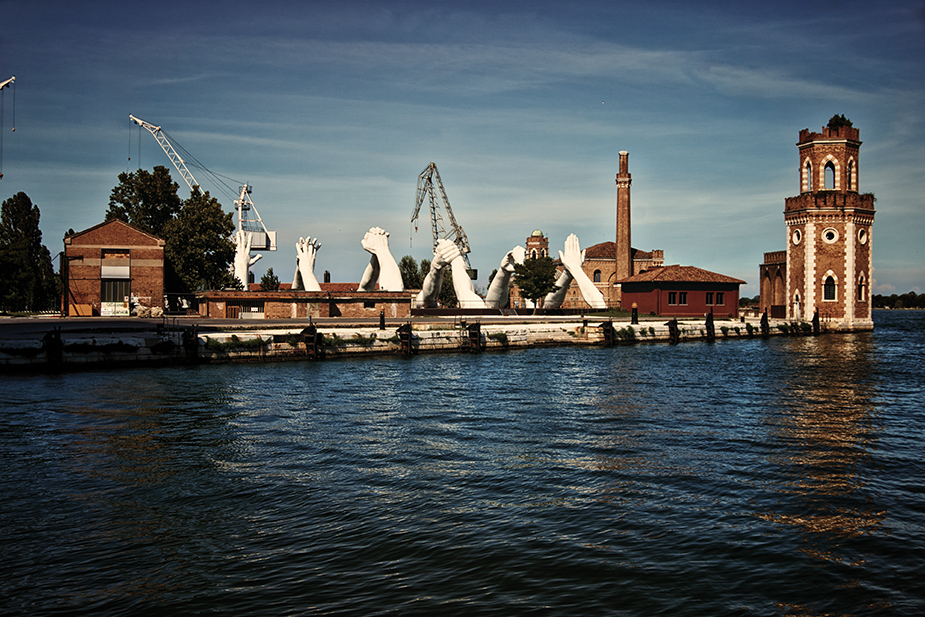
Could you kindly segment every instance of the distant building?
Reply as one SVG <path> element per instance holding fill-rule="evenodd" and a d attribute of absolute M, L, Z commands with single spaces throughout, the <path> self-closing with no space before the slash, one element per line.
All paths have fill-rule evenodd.
<path fill-rule="evenodd" d="M 631 175 L 628 168 L 628 152 L 622 150 L 619 154 L 619 170 L 616 177 L 616 242 L 609 241 L 585 247 L 586 259 L 582 269 L 602 293 L 608 307 L 617 308 L 621 306 L 621 289 L 618 280 L 664 265 L 663 250 L 642 251 L 631 246 Z M 549 253 L 548 240 L 540 230 L 535 230 L 527 240 L 526 253 L 528 258 L 538 255 L 548 255 L 555 258 L 558 250 Z M 589 305 L 585 302 L 576 283 L 572 283 L 561 306 L 565 309 L 590 309 Z M 515 285 L 511 288 L 511 307 L 524 307 L 524 302 Z"/>
<path fill-rule="evenodd" d="M 671 265 L 651 269 L 620 281 L 623 306 L 629 309 L 635 304 L 640 314 L 653 314 L 665 316 L 692 317 L 701 317 L 711 312 L 718 317 L 738 317 L 739 288 L 745 281 L 691 266 Z"/>
<path fill-rule="evenodd" d="M 357 291 L 358 283 L 319 283 L 323 291 L 291 291 L 288 283 L 280 286 L 280 291 L 259 291 L 259 284 L 251 285 L 252 291 L 205 291 L 197 294 L 201 315 L 211 318 L 248 319 L 302 319 L 332 317 L 365 318 L 378 318 L 382 312 L 388 319 L 409 317 L 413 295 L 411 291 L 397 292 L 375 291 L 371 292 Z"/>
<path fill-rule="evenodd" d="M 164 288 L 164 241 L 119 220 L 112 220 L 64 237 L 64 260 L 62 264 L 62 273 L 64 280 L 64 314 L 71 316 L 129 316 L 134 301 L 142 306 L 163 308 Z"/>
<path fill-rule="evenodd" d="M 873 195 L 859 193 L 859 131 L 843 116 L 834 116 L 820 134 L 803 129 L 798 140 L 800 195 L 785 199 L 784 217 L 787 235 L 784 263 L 780 263 L 780 252 L 765 254 L 765 262 L 758 268 L 761 279 L 761 308 L 788 319 L 810 321 L 817 312 L 823 327 L 843 329 L 869 329 L 873 327 L 870 296 L 872 273 L 872 229 L 875 212 Z"/>

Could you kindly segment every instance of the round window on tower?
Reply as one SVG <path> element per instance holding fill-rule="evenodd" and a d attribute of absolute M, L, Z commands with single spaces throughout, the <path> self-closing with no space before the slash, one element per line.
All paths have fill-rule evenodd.
<path fill-rule="evenodd" d="M 801 231 L 798 229 L 793 231 L 792 236 L 792 241 L 794 245 L 799 245 L 802 239 L 802 235 Z"/>
<path fill-rule="evenodd" d="M 837 241 L 839 237 L 838 231 L 833 228 L 826 228 L 822 233 L 823 240 L 827 243 L 831 244 Z"/>
<path fill-rule="evenodd" d="M 858 238 L 859 242 L 863 245 L 867 243 L 868 239 L 868 235 L 867 230 L 861 228 L 858 232 Z"/>

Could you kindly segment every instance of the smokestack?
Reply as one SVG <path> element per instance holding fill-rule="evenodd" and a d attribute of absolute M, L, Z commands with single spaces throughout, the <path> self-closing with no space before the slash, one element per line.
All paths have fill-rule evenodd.
<path fill-rule="evenodd" d="M 630 195 L 631 175 L 628 169 L 628 159 L 629 153 L 625 151 L 619 151 L 619 172 L 616 177 L 617 193 L 616 234 L 616 264 L 615 275 L 617 282 L 633 275 L 631 236 Z"/>

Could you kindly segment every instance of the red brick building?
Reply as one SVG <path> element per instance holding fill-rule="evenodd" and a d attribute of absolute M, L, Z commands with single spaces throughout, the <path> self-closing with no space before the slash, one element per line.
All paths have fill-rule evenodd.
<path fill-rule="evenodd" d="M 797 145 L 799 150 L 800 195 L 786 198 L 784 216 L 787 234 L 785 265 L 782 272 L 778 264 L 761 264 L 761 306 L 781 309 L 787 319 L 810 321 L 817 312 L 823 326 L 842 329 L 868 329 L 873 327 L 870 297 L 872 274 L 872 228 L 875 212 L 873 195 L 859 193 L 859 131 L 844 117 L 834 116 L 820 134 L 802 129 Z M 782 293 L 775 281 L 776 273 L 782 273 L 785 285 Z"/>
<path fill-rule="evenodd" d="M 110 316 L 130 315 L 132 297 L 142 306 L 163 308 L 164 288 L 164 241 L 119 220 L 112 220 L 65 237 L 63 270 L 64 286 L 63 313 L 69 316 L 79 315 Z"/>
<path fill-rule="evenodd" d="M 618 282 L 622 286 L 623 306 L 630 309 L 635 303 L 640 314 L 652 313 L 663 316 L 700 317 L 711 312 L 716 316 L 738 318 L 739 287 L 744 281 L 691 266 L 670 265 L 651 269 Z"/>
<path fill-rule="evenodd" d="M 409 317 L 412 300 L 416 292 L 356 291 L 359 283 L 321 283 L 322 291 L 292 291 L 284 288 L 279 291 L 209 291 L 198 293 L 201 316 L 215 318 L 246 319 L 302 319 L 328 317 L 367 318 L 378 318 L 382 311 L 388 319 Z"/>

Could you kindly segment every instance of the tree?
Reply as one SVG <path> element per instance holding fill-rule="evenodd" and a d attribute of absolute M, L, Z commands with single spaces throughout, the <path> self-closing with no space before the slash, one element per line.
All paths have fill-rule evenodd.
<path fill-rule="evenodd" d="M 0 205 L 0 306 L 6 310 L 23 311 L 51 310 L 57 307 L 60 296 L 60 282 L 53 269 L 49 250 L 42 243 L 42 234 L 39 227 L 40 217 L 39 209 L 24 192 L 20 192 Z"/>
<path fill-rule="evenodd" d="M 112 189 L 106 220 L 120 219 L 165 241 L 165 290 L 172 292 L 187 292 L 207 289 L 244 288 L 228 270 L 235 253 L 235 245 L 229 238 L 234 230 L 233 215 L 224 213 L 219 202 L 196 187 L 185 202 L 176 194 L 180 186 L 171 180 L 169 170 L 162 166 L 155 166 L 152 172 L 140 169 L 135 172 L 118 174 L 120 184 Z"/>
<path fill-rule="evenodd" d="M 401 258 L 398 265 L 401 273 L 404 289 L 422 289 L 424 275 L 422 275 L 417 263 L 413 257 L 406 255 Z M 428 268 L 429 270 L 429 261 Z"/>
<path fill-rule="evenodd" d="M 194 291 L 232 287 L 241 288 L 241 284 L 228 269 L 235 255 L 235 244 L 229 239 L 234 227 L 232 214 L 223 212 L 220 203 L 207 192 L 203 193 L 197 188 L 184 203 L 177 216 L 164 225 L 163 236 L 165 243 L 165 260 L 169 265 L 166 276 L 171 277 L 169 288 L 176 291 Z"/>
<path fill-rule="evenodd" d="M 525 260 L 523 264 L 515 264 L 514 277 L 515 282 L 520 290 L 521 296 L 532 301 L 536 307 L 540 308 L 542 299 L 555 288 L 555 276 L 556 268 L 552 259 L 546 255 Z"/>
<path fill-rule="evenodd" d="M 832 129 L 836 129 L 843 126 L 848 127 L 852 127 L 853 123 L 843 114 L 840 115 L 836 114 L 829 121 L 826 128 Z"/>
<path fill-rule="evenodd" d="M 162 166 L 155 166 L 152 173 L 141 169 L 131 173 L 120 173 L 118 177 L 120 184 L 113 188 L 109 202 L 109 209 L 106 214 L 106 221 L 116 219 L 122 220 L 146 232 L 164 239 L 164 230 L 167 224 L 179 215 L 183 204 L 178 194 L 178 184 L 172 181 L 168 169 Z"/>
<path fill-rule="evenodd" d="M 261 278 L 260 287 L 262 291 L 279 291 L 280 282 L 278 278 L 274 273 L 272 267 L 267 270 L 267 271 Z"/>

